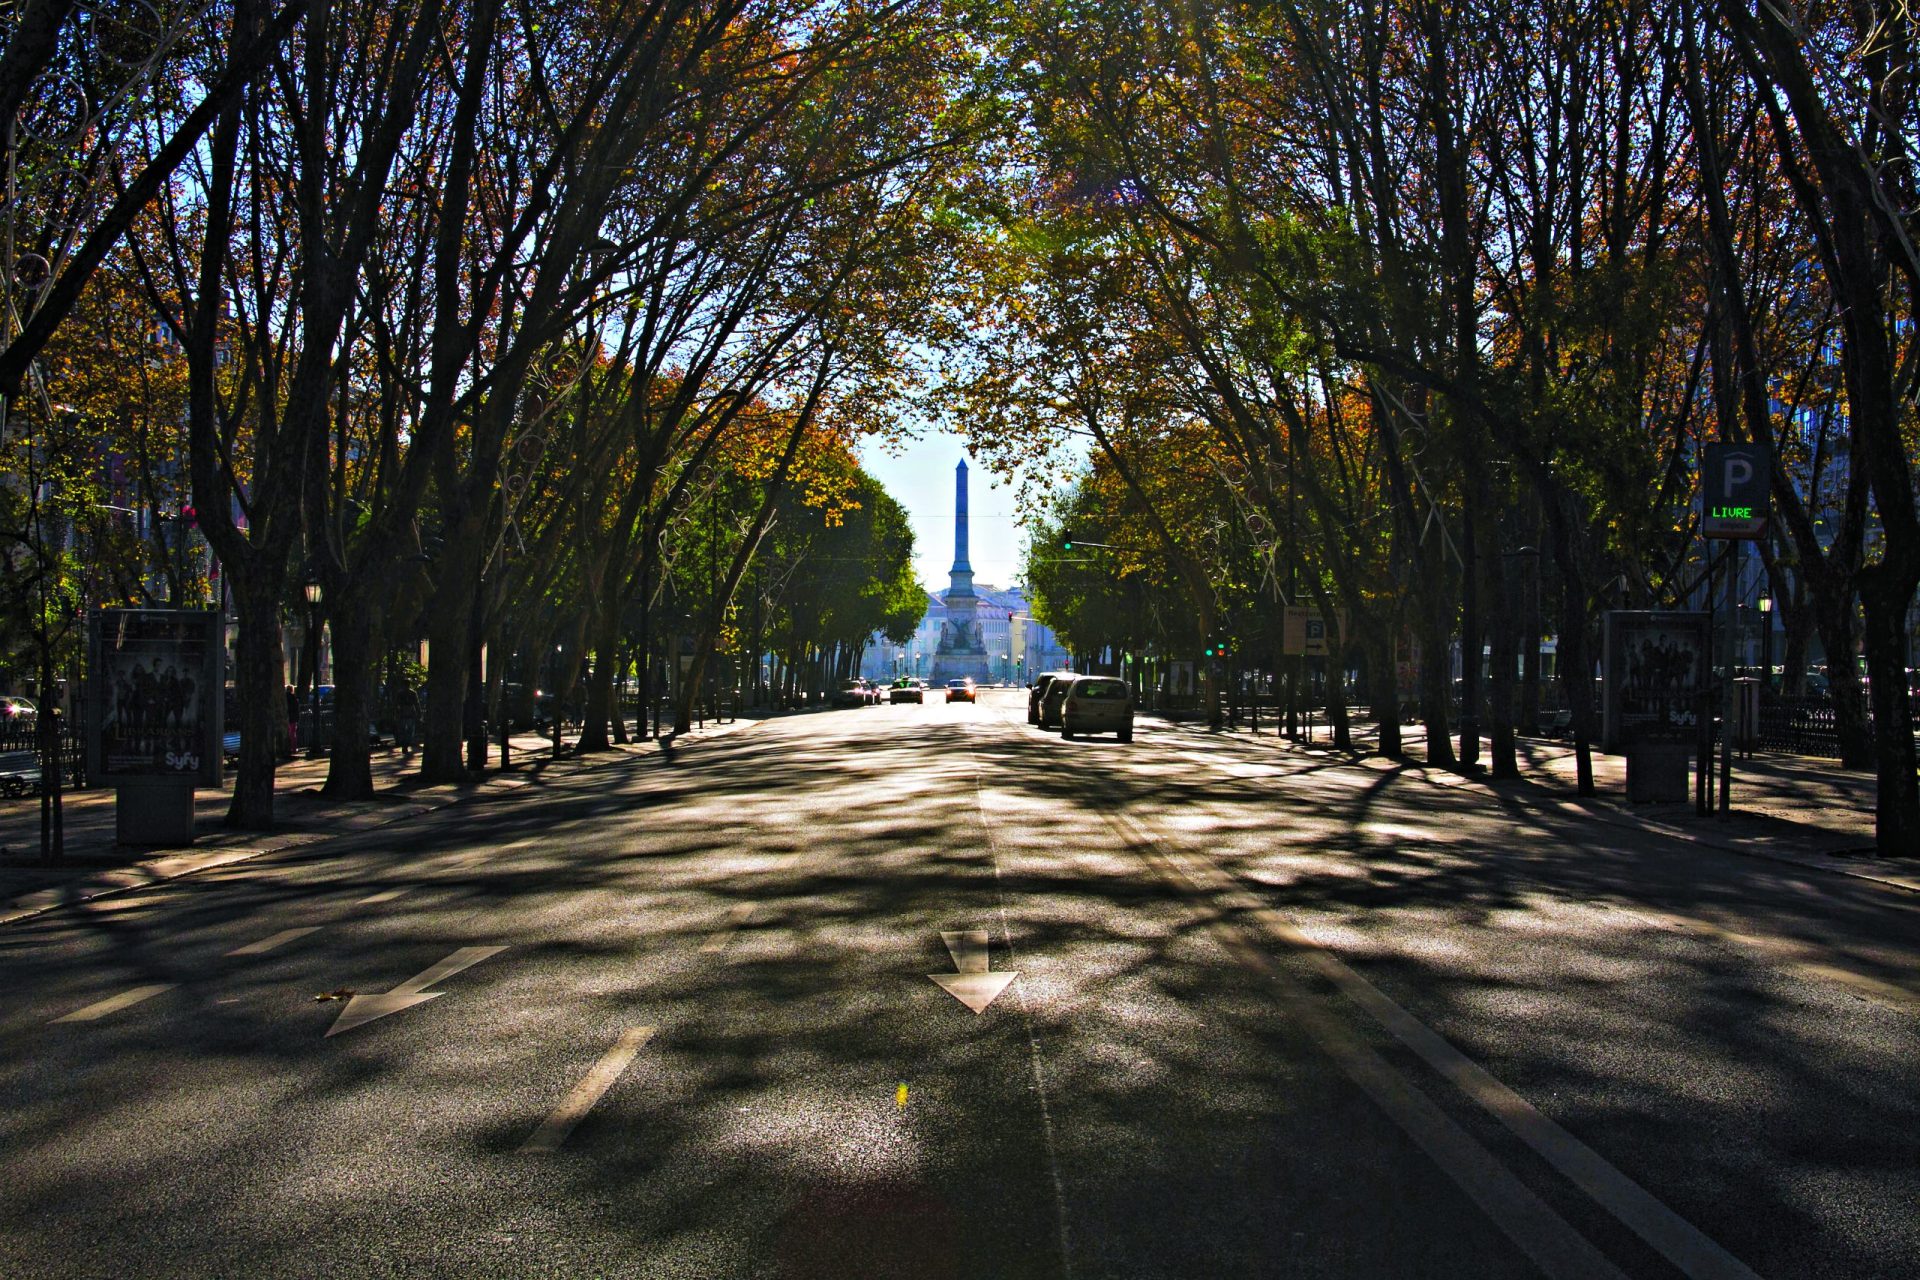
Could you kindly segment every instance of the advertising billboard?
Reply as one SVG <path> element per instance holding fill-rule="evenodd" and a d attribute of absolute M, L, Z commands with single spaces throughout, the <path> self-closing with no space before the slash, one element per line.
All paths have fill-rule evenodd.
<path fill-rule="evenodd" d="M 90 620 L 89 710 L 87 744 L 90 775 L 98 780 L 171 778 L 217 788 L 222 778 L 224 651 L 220 614 L 211 610 L 111 609 L 97 610 Z"/>
<path fill-rule="evenodd" d="M 1658 741 L 1689 742 L 1697 738 L 1700 699 L 1709 678 L 1710 615 L 1704 612 L 1654 611 L 1610 611 L 1603 618 L 1602 750 L 1618 752 L 1635 743 Z"/>

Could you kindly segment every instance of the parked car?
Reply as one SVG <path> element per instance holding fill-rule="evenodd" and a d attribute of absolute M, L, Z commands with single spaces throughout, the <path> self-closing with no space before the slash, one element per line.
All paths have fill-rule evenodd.
<path fill-rule="evenodd" d="M 900 703 L 905 702 L 924 703 L 925 684 L 917 679 L 903 678 L 894 682 L 888 693 L 888 703 Z"/>
<path fill-rule="evenodd" d="M 1070 678 L 1076 673 L 1068 672 L 1050 672 L 1038 675 L 1029 687 L 1028 714 L 1028 723 L 1034 725 L 1042 724 L 1041 713 L 1043 704 L 1050 685 L 1061 678 Z"/>
<path fill-rule="evenodd" d="M 1042 729 L 1056 729 L 1060 727 L 1062 709 L 1069 689 L 1078 676 L 1074 673 L 1063 673 L 1054 677 L 1048 684 L 1040 704 L 1038 723 Z"/>
<path fill-rule="evenodd" d="M 1061 735 L 1064 740 L 1080 734 L 1115 732 L 1121 742 L 1131 742 L 1133 734 L 1133 716 L 1131 691 L 1126 681 L 1107 676 L 1081 676 L 1061 683 L 1063 688 L 1060 710 Z"/>
<path fill-rule="evenodd" d="M 977 694 L 974 682 L 969 679 L 957 679 L 948 681 L 946 688 L 946 698 L 949 703 L 963 701 L 970 703 L 977 703 Z"/>

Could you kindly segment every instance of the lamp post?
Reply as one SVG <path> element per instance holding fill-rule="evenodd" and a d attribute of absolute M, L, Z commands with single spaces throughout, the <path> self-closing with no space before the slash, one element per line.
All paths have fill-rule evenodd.
<path fill-rule="evenodd" d="M 308 608 L 308 630 L 310 654 L 309 670 L 310 692 L 310 714 L 308 759 L 316 759 L 320 757 L 319 674 L 320 640 L 318 632 L 318 612 L 324 596 L 323 586 L 316 576 L 311 576 L 302 588 Z"/>
<path fill-rule="evenodd" d="M 1758 600 L 1757 605 L 1760 616 L 1761 642 L 1762 690 L 1770 690 L 1772 686 L 1772 633 L 1771 616 L 1773 601 L 1770 595 L 1763 593 Z"/>

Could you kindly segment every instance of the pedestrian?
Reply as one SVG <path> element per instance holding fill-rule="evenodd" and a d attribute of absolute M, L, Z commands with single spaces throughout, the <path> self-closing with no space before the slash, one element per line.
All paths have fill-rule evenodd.
<path fill-rule="evenodd" d="M 411 755 L 417 731 L 418 697 L 411 685 L 403 681 L 394 699 L 396 713 L 399 744 L 404 754 Z"/>
<path fill-rule="evenodd" d="M 285 688 L 285 699 L 288 728 L 289 758 L 299 749 L 297 728 L 299 716 L 299 699 L 293 685 L 288 683 Z"/>

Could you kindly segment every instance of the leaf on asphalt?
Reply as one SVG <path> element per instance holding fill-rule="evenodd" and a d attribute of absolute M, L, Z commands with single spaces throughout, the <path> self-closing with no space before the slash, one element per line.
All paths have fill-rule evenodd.
<path fill-rule="evenodd" d="M 315 1002 L 324 1002 L 348 999 L 357 993 L 351 988 L 342 988 L 334 991 L 320 994 L 314 997 Z"/>

